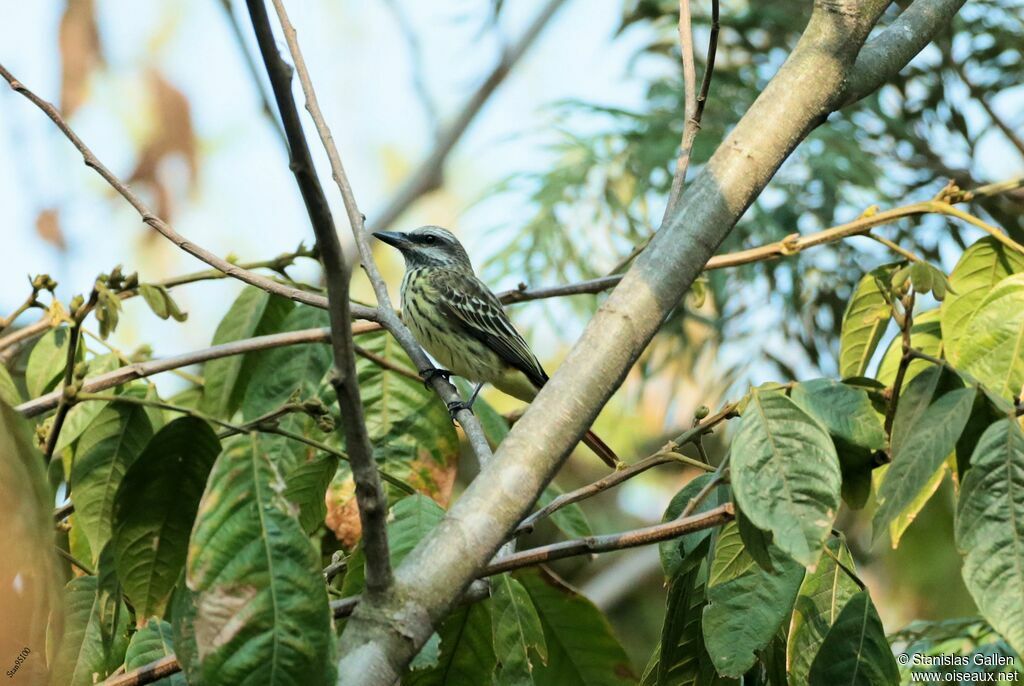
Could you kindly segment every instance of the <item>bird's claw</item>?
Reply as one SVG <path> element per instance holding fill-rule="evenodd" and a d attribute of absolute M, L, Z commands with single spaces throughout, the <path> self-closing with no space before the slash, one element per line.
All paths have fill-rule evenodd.
<path fill-rule="evenodd" d="M 423 381 L 425 387 L 429 390 L 432 382 L 435 377 L 441 377 L 450 383 L 450 378 L 453 374 L 451 371 L 439 368 L 432 368 L 421 373 L 421 378 Z"/>
<path fill-rule="evenodd" d="M 447 403 L 447 408 L 453 422 L 456 421 L 456 416 L 460 411 L 465 410 L 472 412 L 471 404 L 460 400 L 458 401 L 454 401 Z"/>

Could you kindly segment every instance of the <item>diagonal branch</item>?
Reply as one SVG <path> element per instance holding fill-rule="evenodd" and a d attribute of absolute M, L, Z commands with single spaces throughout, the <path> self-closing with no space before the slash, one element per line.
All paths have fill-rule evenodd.
<path fill-rule="evenodd" d="M 45 113 L 81 154 L 85 165 L 93 169 L 139 213 L 145 223 L 186 252 L 227 275 L 266 291 L 301 303 L 324 309 L 328 307 L 327 298 L 273 280 L 243 268 L 220 257 L 183 236 L 152 211 L 126 184 L 104 165 L 70 127 L 56 108 L 50 103 L 42 99 L 14 77 L 6 68 L 0 65 L 0 75 L 8 82 L 12 89 L 25 97 Z M 354 304 L 350 306 L 352 314 L 358 318 L 373 320 L 376 314 L 372 308 Z"/>
<path fill-rule="evenodd" d="M 418 199 L 441 185 L 444 167 L 449 155 L 486 103 L 531 46 L 557 10 L 564 4 L 565 0 L 549 0 L 517 41 L 505 51 L 498 62 L 448 126 L 443 129 L 429 155 L 408 178 L 373 223 L 375 231 L 387 229 Z"/>
<path fill-rule="evenodd" d="M 400 319 L 391 302 L 385 282 L 375 262 L 362 215 L 329 127 L 323 115 L 297 39 L 296 32 L 287 15 L 282 0 L 273 0 L 306 100 L 306 107 L 313 120 L 329 159 L 333 176 L 343 200 L 362 265 L 372 285 L 377 301 L 376 319 L 393 335 L 422 375 L 433 366 L 409 330 Z M 455 416 L 463 430 L 478 461 L 483 464 L 491 457 L 491 450 L 479 422 L 469 409 L 460 409 Z M 448 406 L 460 400 L 457 390 L 449 381 L 435 374 L 429 383 Z"/>
<path fill-rule="evenodd" d="M 356 372 L 349 295 L 350 272 L 346 263 L 326 198 L 318 179 L 292 94 L 291 82 L 292 70 L 278 53 L 264 0 L 247 0 L 247 6 L 285 130 L 290 154 L 290 165 L 301 193 L 314 231 L 327 286 L 333 359 L 332 385 L 336 393 L 340 411 L 340 423 L 351 465 L 363 535 L 363 547 L 366 559 L 366 589 L 371 598 L 386 592 L 393 582 L 386 526 L 388 504 L 373 455 L 373 450 L 366 427 Z"/>

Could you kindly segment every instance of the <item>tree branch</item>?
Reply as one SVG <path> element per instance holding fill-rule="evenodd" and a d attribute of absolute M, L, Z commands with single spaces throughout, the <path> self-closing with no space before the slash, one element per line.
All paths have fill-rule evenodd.
<path fill-rule="evenodd" d="M 395 337 L 422 375 L 433 366 L 409 330 L 400 319 L 391 302 L 385 282 L 375 262 L 364 222 L 331 132 L 323 115 L 297 39 L 297 35 L 281 0 L 273 0 L 306 100 L 306 107 L 312 118 L 331 165 L 333 177 L 341 194 L 363 268 L 373 288 L 377 301 L 376 320 Z M 491 456 L 490 446 L 479 422 L 469 409 L 462 409 L 455 414 L 479 463 L 484 464 Z M 456 389 L 447 379 L 434 375 L 429 383 L 447 405 L 461 400 Z"/>
<path fill-rule="evenodd" d="M 973 216 L 956 209 L 952 204 L 968 202 L 979 197 L 989 197 L 1013 191 L 1024 186 L 1024 176 L 1006 181 L 982 186 L 972 191 L 961 191 L 945 200 L 927 200 L 888 210 L 864 215 L 855 220 L 803 236 L 793 234 L 783 239 L 765 245 L 712 257 L 703 268 L 705 272 L 793 255 L 807 249 L 868 233 L 872 229 L 907 217 L 931 214 L 943 214 L 960 218 L 984 230 L 1013 249 L 1020 251 L 1024 249 L 1003 233 Z M 595 294 L 611 289 L 621 281 L 624 276 L 616 274 L 570 284 L 530 289 L 523 283 L 519 288 L 501 292 L 498 297 L 506 304 L 581 294 Z"/>
<path fill-rule="evenodd" d="M 891 79 L 930 42 L 936 33 L 948 25 L 966 0 L 914 0 L 910 6 L 901 13 L 893 23 L 865 44 L 857 59 L 846 84 L 841 107 L 849 106 L 876 90 Z"/>
<path fill-rule="evenodd" d="M 436 140 L 434 148 L 428 156 L 406 180 L 373 223 L 374 229 L 378 231 L 386 229 L 396 221 L 414 202 L 427 193 L 440 187 L 447 158 L 482 108 L 534 42 L 550 19 L 566 0 L 549 0 L 518 40 L 507 49 L 474 94 L 470 97 L 449 125 L 444 128 Z"/>
<path fill-rule="evenodd" d="M 93 169 L 139 213 L 144 222 L 184 251 L 227 275 L 268 292 L 305 304 L 324 309 L 328 307 L 327 299 L 322 296 L 280 283 L 245 269 L 218 256 L 179 234 L 168 224 L 154 213 L 131 189 L 103 164 L 69 126 L 55 107 L 35 94 L 14 77 L 1 63 L 0 74 L 10 85 L 12 89 L 25 97 L 45 113 L 81 154 L 85 165 Z M 373 320 L 375 313 L 374 309 L 352 304 L 351 313 L 358 318 Z"/>
<path fill-rule="evenodd" d="M 349 457 L 362 528 L 363 549 L 366 559 L 366 592 L 372 598 L 386 592 L 393 582 L 386 526 L 388 504 L 373 455 L 373 450 L 366 427 L 356 372 L 349 297 L 350 272 L 346 263 L 326 198 L 318 179 L 292 94 L 291 83 L 292 71 L 279 54 L 263 0 L 247 0 L 247 5 L 265 67 L 268 73 L 288 142 L 291 168 L 303 197 L 323 266 L 328 295 L 333 363 L 331 383 L 336 393 L 340 412 L 340 424 Z"/>
<path fill-rule="evenodd" d="M 703 269 L 707 260 L 795 147 L 839 105 L 842 88 L 867 34 L 887 4 L 886 0 L 819 0 L 793 53 L 697 176 L 673 213 L 596 314 L 568 356 L 500 445 L 494 458 L 396 570 L 395 601 L 371 614 L 357 609 L 346 626 L 341 642 L 343 654 L 339 670 L 353 686 L 394 683 L 466 586 L 488 562 L 527 511 L 674 307 Z"/>

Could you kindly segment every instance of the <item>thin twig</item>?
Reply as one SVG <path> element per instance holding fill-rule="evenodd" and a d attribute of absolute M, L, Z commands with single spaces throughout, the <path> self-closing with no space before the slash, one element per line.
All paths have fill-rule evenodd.
<path fill-rule="evenodd" d="M 393 582 L 386 524 L 388 501 L 383 488 L 366 426 L 356 370 L 351 327 L 351 304 L 349 300 L 350 271 L 345 259 L 326 197 L 319 182 L 292 93 L 292 69 L 285 63 L 277 49 L 264 0 L 246 0 L 250 17 L 288 142 L 291 169 L 304 200 L 323 266 L 328 295 L 333 361 L 331 384 L 335 390 L 340 411 L 340 428 L 345 440 L 353 477 L 363 535 L 363 549 L 366 559 L 366 590 L 371 597 L 385 594 Z M 294 45 L 294 29 L 284 24 L 290 47 Z M 284 10 L 280 0 L 274 0 L 280 15 Z"/>
<path fill-rule="evenodd" d="M 868 231 L 864 236 L 869 238 L 885 246 L 891 250 L 912 262 L 922 262 L 921 258 L 916 255 L 912 252 L 903 248 L 893 241 Z"/>
<path fill-rule="evenodd" d="M 342 197 L 362 265 L 372 285 L 377 301 L 376 319 L 395 337 L 422 375 L 433 366 L 409 330 L 402 322 L 390 301 L 386 284 L 374 260 L 364 220 L 330 130 L 323 115 L 293 27 L 281 0 L 273 0 L 306 100 L 306 107 L 313 120 L 330 162 L 333 176 Z M 471 447 L 479 462 L 483 464 L 490 460 L 491 450 L 481 426 L 469 409 L 457 411 L 456 418 L 466 435 Z M 460 400 L 457 390 L 448 380 L 436 375 L 431 378 L 431 385 L 447 405 Z"/>
<path fill-rule="evenodd" d="M 915 299 L 915 294 L 911 290 L 902 298 L 901 302 L 903 311 L 902 316 L 893 305 L 893 313 L 897 318 L 901 318 L 901 331 L 902 353 L 886 411 L 884 423 L 885 434 L 890 437 L 890 451 L 892 429 L 900 395 L 907 370 L 912 359 L 911 333 L 913 322 L 913 310 Z"/>
<path fill-rule="evenodd" d="M 757 247 L 712 257 L 705 266 L 705 271 L 727 268 L 796 254 L 810 248 L 863 234 L 874 228 L 907 217 L 938 213 L 958 217 L 988 232 L 1001 242 L 1018 251 L 1024 252 L 1024 246 L 1019 245 L 1004 233 L 979 219 L 952 206 L 952 203 L 962 203 L 981 197 L 990 197 L 1012 191 L 1024 186 L 1024 177 L 988 185 L 969 191 L 962 191 L 945 201 L 929 200 L 875 213 L 804 236 L 793 234 L 781 240 Z M 499 293 L 499 297 L 506 304 L 581 294 L 595 294 L 611 289 L 621 281 L 621 273 L 569 284 L 533 289 L 523 284 L 518 288 Z"/>
<path fill-rule="evenodd" d="M 68 413 L 76 401 L 77 386 L 74 385 L 76 360 L 81 336 L 82 323 L 85 318 L 98 298 L 98 292 L 94 287 L 88 300 L 80 305 L 71 316 L 68 327 L 68 346 L 63 374 L 62 386 L 58 389 L 59 395 L 57 403 L 57 410 L 46 441 L 44 451 L 44 460 L 48 464 L 52 457 L 58 441 L 59 436 Z"/>
<path fill-rule="evenodd" d="M 677 452 L 684 446 L 691 443 L 698 445 L 702 436 L 712 431 L 717 424 L 735 415 L 736 403 L 729 403 L 717 413 L 707 418 L 671 441 L 656 452 L 629 466 L 611 473 L 601 479 L 574 490 L 561 494 L 550 501 L 547 505 L 525 518 L 512 534 L 519 535 L 532 531 L 538 521 L 569 505 L 591 497 L 620 484 L 654 467 L 669 463 L 680 463 L 706 471 L 715 471 L 714 467 L 690 458 Z"/>
<path fill-rule="evenodd" d="M 623 533 L 589 537 L 571 540 L 531 549 L 500 558 L 486 568 L 480 576 L 489 576 L 524 567 L 573 556 L 619 550 L 655 543 L 677 537 L 681 535 L 721 525 L 731 520 L 734 516 L 732 503 L 727 503 L 702 513 Z"/>
<path fill-rule="evenodd" d="M 684 124 L 680 150 L 672 180 L 671 188 L 662 220 L 662 224 L 670 216 L 678 203 L 688 166 L 693 141 L 700 126 L 697 113 L 696 73 L 694 55 L 693 35 L 689 0 L 679 0 L 679 13 L 678 30 L 684 82 Z"/>
<path fill-rule="evenodd" d="M 12 89 L 25 97 L 46 114 L 81 154 L 85 165 L 93 169 L 137 211 L 144 222 L 184 251 L 227 275 L 268 292 L 305 304 L 324 309 L 328 307 L 327 299 L 322 296 L 294 287 L 278 283 L 273 280 L 245 269 L 218 256 L 181 235 L 155 213 L 120 179 L 104 165 L 70 127 L 59 112 L 52 104 L 41 98 L 14 77 L 4 66 L 0 64 L 0 74 L 10 85 Z M 353 304 L 351 308 L 353 315 L 361 319 L 373 320 L 376 310 Z"/>
<path fill-rule="evenodd" d="M 180 672 L 182 668 L 175 655 L 172 654 L 154 661 L 134 670 L 119 675 L 113 676 L 102 682 L 102 686 L 140 686 L 154 682 L 166 677 Z"/>
<path fill-rule="evenodd" d="M 80 570 L 85 574 L 89 576 L 95 576 L 95 572 L 88 566 L 78 560 L 67 551 L 58 546 L 54 546 L 58 555 Z"/>

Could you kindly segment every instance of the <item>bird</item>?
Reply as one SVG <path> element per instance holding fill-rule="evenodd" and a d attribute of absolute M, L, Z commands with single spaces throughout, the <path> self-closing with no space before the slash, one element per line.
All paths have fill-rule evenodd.
<path fill-rule="evenodd" d="M 400 289 L 402 318 L 422 347 L 445 368 L 428 370 L 423 376 L 427 382 L 435 375 L 463 377 L 477 385 L 468 401 L 448 405 L 452 414 L 465 407 L 470 409 L 481 389 L 486 383 L 524 402 L 530 402 L 550 378 L 522 336 L 514 327 L 497 296 L 476 276 L 468 253 L 456 237 L 448 229 L 427 225 L 409 232 L 381 231 L 373 233 L 374 237 L 400 251 L 404 258 L 406 269 Z M 582 441 L 613 470 L 622 463 L 613 450 L 589 429 Z"/>

